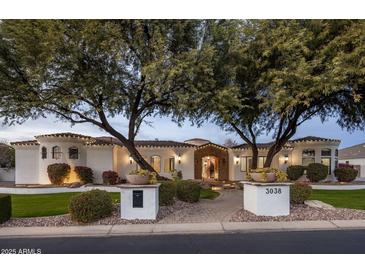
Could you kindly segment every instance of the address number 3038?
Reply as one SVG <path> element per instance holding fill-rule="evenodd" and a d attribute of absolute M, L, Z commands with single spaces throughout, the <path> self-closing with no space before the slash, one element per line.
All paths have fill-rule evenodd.
<path fill-rule="evenodd" d="M 282 192 L 281 188 L 266 188 L 265 194 L 281 194 Z"/>

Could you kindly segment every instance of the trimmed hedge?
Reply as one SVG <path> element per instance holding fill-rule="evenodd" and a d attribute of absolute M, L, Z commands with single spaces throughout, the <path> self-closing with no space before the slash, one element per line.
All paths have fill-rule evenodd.
<path fill-rule="evenodd" d="M 311 195 L 312 191 L 312 187 L 307 183 L 302 182 L 298 182 L 293 184 L 290 186 L 290 199 L 291 203 L 296 204 L 303 204 L 305 200 L 308 200 Z"/>
<path fill-rule="evenodd" d="M 93 172 L 91 168 L 82 166 L 76 166 L 75 169 L 75 171 L 78 176 L 83 184 L 92 184 L 94 179 Z"/>
<path fill-rule="evenodd" d="M 160 182 L 161 184 L 159 188 L 159 202 L 160 206 L 165 206 L 174 204 L 176 195 L 176 183 L 172 182 Z"/>
<path fill-rule="evenodd" d="M 112 198 L 108 192 L 96 189 L 90 191 L 79 194 L 75 196 L 70 199 L 69 207 L 69 211 L 71 215 L 72 220 L 76 221 L 80 223 L 90 223 L 109 216 L 112 214 L 113 207 Z"/>
<path fill-rule="evenodd" d="M 11 196 L 9 195 L 4 194 L 0 194 L 0 224 L 5 222 L 9 220 L 11 217 L 12 207 Z"/>
<path fill-rule="evenodd" d="M 110 171 L 104 171 L 102 175 L 104 185 L 114 185 L 118 183 L 118 179 L 119 177 L 117 172 L 108 170 Z"/>
<path fill-rule="evenodd" d="M 199 184 L 195 182 L 191 181 L 179 181 L 177 184 L 176 192 L 177 194 L 177 198 L 182 201 L 192 203 L 198 202 L 200 198 L 200 194 L 201 188 Z"/>
<path fill-rule="evenodd" d="M 305 167 L 300 165 L 292 165 L 287 168 L 287 174 L 289 179 L 293 181 L 295 181 L 299 179 L 304 173 Z"/>
<path fill-rule="evenodd" d="M 356 178 L 358 174 L 358 170 L 354 169 L 350 167 L 340 167 L 335 169 L 334 173 L 338 181 L 343 182 L 350 182 L 356 179 Z"/>
<path fill-rule="evenodd" d="M 65 163 L 56 163 L 48 166 L 47 169 L 48 176 L 52 184 L 60 185 L 63 184 L 65 179 L 69 177 L 71 169 L 70 165 L 69 165 Z"/>
<path fill-rule="evenodd" d="M 306 169 L 307 170 L 306 174 L 308 178 L 311 182 L 318 182 L 327 178 L 328 174 L 328 167 L 325 165 L 318 163 L 312 163 L 308 165 Z"/>

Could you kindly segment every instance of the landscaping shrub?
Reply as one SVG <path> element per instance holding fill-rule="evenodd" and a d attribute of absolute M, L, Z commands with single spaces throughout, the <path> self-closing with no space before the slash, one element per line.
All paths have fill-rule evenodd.
<path fill-rule="evenodd" d="M 199 201 L 201 188 L 199 184 L 195 182 L 191 181 L 179 181 L 177 184 L 176 192 L 177 194 L 177 198 L 182 201 L 192 203 L 198 202 Z"/>
<path fill-rule="evenodd" d="M 356 178 L 358 174 L 358 170 L 354 169 L 350 167 L 340 167 L 335 169 L 334 173 L 338 181 L 343 182 L 350 182 L 356 179 Z"/>
<path fill-rule="evenodd" d="M 307 183 L 303 182 L 299 182 L 292 184 L 290 187 L 290 199 L 291 203 L 298 204 L 303 204 L 305 200 L 308 200 L 311 195 L 312 191 L 312 190 L 311 186 Z"/>
<path fill-rule="evenodd" d="M 307 174 L 306 172 L 308 179 L 312 182 L 317 182 L 326 179 L 328 174 L 328 167 L 322 164 L 318 163 L 313 163 L 309 164 L 306 170 L 307 170 Z"/>
<path fill-rule="evenodd" d="M 86 192 L 82 193 L 72 197 L 69 204 L 69 211 L 71 215 L 72 220 L 76 221 L 80 223 L 87 223 L 96 221 L 102 218 L 110 216 L 112 213 L 113 207 L 112 198 L 108 192 L 96 189 Z"/>
<path fill-rule="evenodd" d="M 65 179 L 69 177 L 71 169 L 69 165 L 65 163 L 55 163 L 57 164 L 52 164 L 47 167 L 47 170 L 48 176 L 52 184 L 61 185 L 64 181 Z"/>
<path fill-rule="evenodd" d="M 174 199 L 176 196 L 176 183 L 166 181 L 168 182 L 160 182 L 161 184 L 159 188 L 159 202 L 160 206 L 165 206 L 174 204 Z"/>
<path fill-rule="evenodd" d="M 110 171 L 104 171 L 102 175 L 103 181 L 104 184 L 109 185 L 114 185 L 118 183 L 118 179 L 119 177 L 117 172 L 108 170 Z"/>
<path fill-rule="evenodd" d="M 305 167 L 300 165 L 292 165 L 287 168 L 287 174 L 289 179 L 295 181 L 299 179 L 304 173 Z"/>
<path fill-rule="evenodd" d="M 181 170 L 177 170 L 175 169 L 171 172 L 171 176 L 173 180 L 174 181 L 178 181 L 183 179 L 182 171 Z"/>
<path fill-rule="evenodd" d="M 5 222 L 9 220 L 11 217 L 12 206 L 11 201 L 11 196 L 9 195 L 0 194 L 0 224 Z"/>
<path fill-rule="evenodd" d="M 80 179 L 82 183 L 87 184 L 92 184 L 94 178 L 92 169 L 88 167 L 80 166 L 76 166 L 75 169 L 76 174 L 77 174 Z"/>

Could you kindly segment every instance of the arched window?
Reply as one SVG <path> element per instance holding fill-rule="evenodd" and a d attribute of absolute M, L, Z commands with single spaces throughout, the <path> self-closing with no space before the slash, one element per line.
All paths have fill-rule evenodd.
<path fill-rule="evenodd" d="M 61 153 L 61 148 L 58 146 L 54 146 L 52 149 L 52 158 L 55 159 L 61 159 L 62 151 Z"/>
<path fill-rule="evenodd" d="M 159 173 L 160 171 L 161 173 L 161 160 L 160 156 L 152 156 L 151 159 L 151 165 L 155 170 L 155 171 Z"/>
<path fill-rule="evenodd" d="M 70 147 L 69 150 L 69 159 L 77 159 L 79 158 L 79 154 L 78 149 L 77 147 Z"/>
<path fill-rule="evenodd" d="M 315 163 L 315 150 L 313 149 L 304 149 L 302 153 L 302 164 L 303 166 L 307 166 L 312 163 Z"/>
<path fill-rule="evenodd" d="M 47 159 L 47 148 L 46 147 L 42 147 L 41 151 L 41 155 L 42 159 Z"/>

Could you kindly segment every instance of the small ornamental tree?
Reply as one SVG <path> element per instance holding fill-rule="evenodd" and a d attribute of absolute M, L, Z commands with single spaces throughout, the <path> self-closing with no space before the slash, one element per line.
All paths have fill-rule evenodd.
<path fill-rule="evenodd" d="M 308 178 L 311 182 L 318 182 L 327 178 L 328 174 L 328 166 L 318 163 L 310 163 L 306 169 L 306 174 Z"/>
<path fill-rule="evenodd" d="M 293 184 L 290 186 L 290 199 L 291 203 L 296 204 L 302 204 L 307 200 L 310 198 L 312 192 L 312 188 L 309 184 L 302 182 L 298 182 Z"/>
<path fill-rule="evenodd" d="M 180 181 L 176 183 L 177 185 L 176 191 L 178 199 L 185 202 L 194 203 L 198 202 L 200 198 L 201 186 L 197 183 L 193 181 Z"/>
<path fill-rule="evenodd" d="M 104 185 L 114 185 L 118 183 L 118 179 L 119 177 L 117 172 L 113 171 L 104 171 L 102 175 Z"/>
<path fill-rule="evenodd" d="M 338 181 L 343 182 L 350 182 L 356 179 L 356 178 L 358 174 L 358 170 L 355 169 L 350 167 L 340 167 L 335 169 L 334 173 Z"/>
<path fill-rule="evenodd" d="M 48 166 L 47 169 L 48 176 L 52 184 L 59 185 L 63 184 L 65 180 L 65 179 L 69 177 L 71 171 L 71 167 L 68 164 L 64 163 L 56 163 Z"/>
<path fill-rule="evenodd" d="M 292 165 L 287 168 L 287 174 L 289 179 L 295 181 L 299 179 L 304 173 L 305 167 L 300 165 Z"/>
<path fill-rule="evenodd" d="M 0 224 L 5 222 L 9 220 L 11 218 L 12 206 L 11 196 L 6 194 L 0 194 Z"/>
<path fill-rule="evenodd" d="M 86 192 L 82 193 L 72 197 L 69 204 L 69 211 L 71 215 L 72 220 L 76 221 L 80 223 L 88 223 L 96 221 L 102 218 L 107 217 L 111 215 L 113 210 L 113 204 L 112 199 L 109 193 L 101 190 L 96 189 Z"/>
<path fill-rule="evenodd" d="M 176 182 L 170 182 L 162 181 L 160 186 L 159 189 L 159 202 L 160 206 L 166 206 L 174 204 L 176 195 Z"/>
<path fill-rule="evenodd" d="M 75 169 L 75 171 L 78 176 L 83 184 L 92 184 L 94 179 L 93 172 L 91 168 L 82 166 L 76 166 Z"/>

